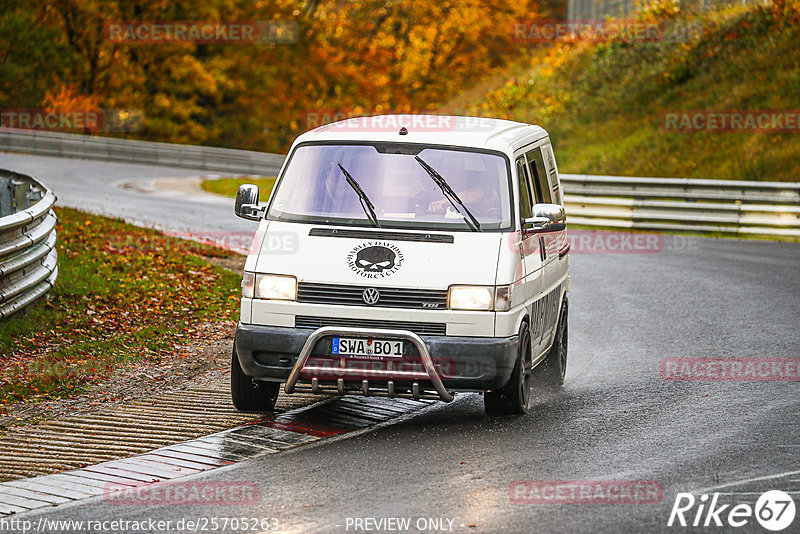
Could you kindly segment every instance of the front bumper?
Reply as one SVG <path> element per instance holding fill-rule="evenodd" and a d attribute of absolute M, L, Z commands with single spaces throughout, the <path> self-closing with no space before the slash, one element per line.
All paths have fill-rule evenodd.
<path fill-rule="evenodd" d="M 482 391 L 499 389 L 507 384 L 518 356 L 518 337 L 499 338 L 423 335 L 418 337 L 428 351 L 436 374 L 448 391 Z M 236 334 L 236 349 L 241 367 L 245 374 L 259 380 L 275 382 L 287 382 L 308 339 L 316 330 L 311 329 L 254 325 L 239 323 Z M 350 385 L 362 385 L 362 378 L 368 379 L 372 384 L 389 382 L 390 376 L 386 374 L 384 361 L 347 360 L 346 366 L 361 366 L 363 377 L 356 378 L 354 372 L 336 373 L 341 359 L 331 357 L 331 334 L 321 337 L 310 349 L 310 360 L 316 369 L 325 366 L 326 372 L 318 375 L 315 382 L 319 384 L 337 384 L 340 377 Z M 426 372 L 424 358 L 413 342 L 407 342 L 403 361 L 398 365 L 407 371 Z M 410 390 L 413 382 L 419 382 L 423 389 L 435 389 L 435 380 L 411 380 L 398 371 L 398 376 L 393 381 L 400 391 L 406 387 Z M 300 372 L 299 381 L 311 382 L 312 377 Z M 410 341 L 406 334 L 414 335 L 407 331 L 402 337 Z"/>

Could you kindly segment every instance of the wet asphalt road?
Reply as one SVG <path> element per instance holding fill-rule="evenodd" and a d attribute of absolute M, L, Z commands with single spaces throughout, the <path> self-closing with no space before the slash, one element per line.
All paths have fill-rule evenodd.
<path fill-rule="evenodd" d="M 243 506 L 117 506 L 94 499 L 18 516 L 25 519 L 140 520 L 173 520 L 185 519 L 238 517 L 278 519 L 281 532 L 375 532 L 354 527 L 355 518 L 410 518 L 413 527 L 419 518 L 444 518 L 444 526 L 462 532 L 681 532 L 695 529 L 666 526 L 677 492 L 721 491 L 720 503 L 752 503 L 767 488 L 789 491 L 800 507 L 800 382 L 782 381 L 737 382 L 726 381 L 698 382 L 665 381 L 658 374 L 662 358 L 800 358 L 800 244 L 690 238 L 666 236 L 664 251 L 654 254 L 571 254 L 570 343 L 567 381 L 561 393 L 539 404 L 525 417 L 487 418 L 479 395 L 460 395 L 449 405 L 438 403 L 421 413 L 368 432 L 230 466 L 186 480 L 256 482 L 260 488 L 258 504 Z M 519 480 L 655 480 L 663 486 L 664 498 L 657 504 L 528 504 L 511 502 L 508 485 Z M 75 184 L 48 179 L 65 166 L 72 174 L 89 167 L 116 178 L 197 175 L 187 171 L 87 162 L 61 164 L 45 158 L 13 156 L 18 170 L 33 172 L 50 183 L 64 203 L 91 209 L 104 203 L 93 197 L 86 181 Z M 163 204 L 125 195 L 125 209 L 156 222 Z M 200 224 L 230 224 L 230 209 L 216 206 L 199 219 Z M 767 532 L 752 519 L 734 532 Z M 784 532 L 800 532 L 800 517 Z M 203 208 L 191 206 L 179 211 L 184 215 Z M 104 184 L 99 195 L 114 196 Z M 225 222 L 208 220 L 219 215 Z"/>

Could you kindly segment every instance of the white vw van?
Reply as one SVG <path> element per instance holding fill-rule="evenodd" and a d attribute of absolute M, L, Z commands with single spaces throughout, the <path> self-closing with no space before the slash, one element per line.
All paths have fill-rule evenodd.
<path fill-rule="evenodd" d="M 482 392 L 489 414 L 526 413 L 531 395 L 562 386 L 566 367 L 569 276 L 565 213 L 556 162 L 547 132 L 540 127 L 511 121 L 465 117 L 392 115 L 345 120 L 304 133 L 293 143 L 267 204 L 259 204 L 258 187 L 243 184 L 236 199 L 236 215 L 260 222 L 246 265 L 242 285 L 241 317 L 235 337 L 231 380 L 233 404 L 243 411 L 272 411 L 282 383 L 287 395 L 298 391 L 451 400 L 457 392 Z"/>

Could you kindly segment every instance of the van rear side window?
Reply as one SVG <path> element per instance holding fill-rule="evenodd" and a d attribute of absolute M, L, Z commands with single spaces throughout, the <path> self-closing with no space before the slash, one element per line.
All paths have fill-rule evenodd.
<path fill-rule="evenodd" d="M 536 192 L 536 203 L 552 203 L 551 193 L 541 149 L 537 147 L 526 154 L 532 178 Z"/>
<path fill-rule="evenodd" d="M 551 188 L 553 203 L 563 205 L 563 200 L 561 197 L 561 192 L 558 177 L 558 173 L 553 152 L 552 145 L 548 144 L 542 146 L 542 150 Z"/>

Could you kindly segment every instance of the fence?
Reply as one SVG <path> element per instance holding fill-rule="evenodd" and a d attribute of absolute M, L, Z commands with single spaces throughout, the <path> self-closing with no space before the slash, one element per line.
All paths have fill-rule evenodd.
<path fill-rule="evenodd" d="M 569 223 L 589 226 L 701 232 L 721 232 L 731 234 L 800 236 L 800 184 L 776 182 L 753 182 L 722 180 L 596 176 L 561 174 Z M 284 157 L 283 155 L 218 148 L 180 145 L 37 131 L 2 129 L 0 133 L 0 150 L 73 157 L 196 168 L 230 173 L 277 174 Z"/>
<path fill-rule="evenodd" d="M 46 294 L 53 286 L 58 275 L 55 226 L 56 217 L 52 209 L 57 197 L 37 180 L 32 177 L 0 169 L 0 320 L 19 311 Z"/>
<path fill-rule="evenodd" d="M 644 178 L 561 174 L 565 196 L 566 210 L 570 224 L 666 231 L 715 232 L 745 235 L 800 236 L 800 184 L 796 183 L 664 178 Z"/>
<path fill-rule="evenodd" d="M 0 150 L 63 157 L 94 159 L 139 164 L 148 164 L 171 167 L 179 167 L 233 173 L 268 175 L 276 175 L 285 157 L 281 155 L 259 152 L 190 145 L 171 144 L 55 132 L 2 128 L 0 132 Z"/>
<path fill-rule="evenodd" d="M 620 19 L 629 17 L 637 11 L 651 2 L 647 1 L 625 0 L 568 0 L 567 7 L 567 21 L 590 21 L 603 20 L 607 17 Z M 738 6 L 756 4 L 766 4 L 770 0 L 678 0 L 679 7 L 685 11 L 699 12 L 733 6 Z"/>

